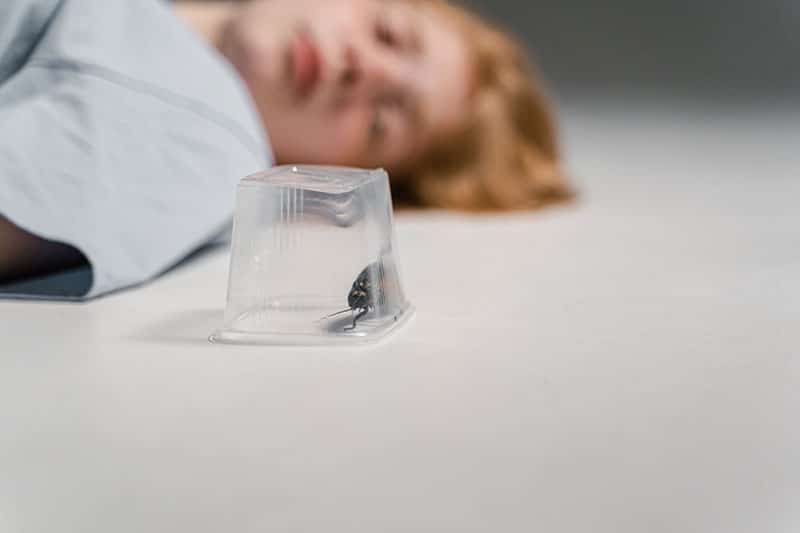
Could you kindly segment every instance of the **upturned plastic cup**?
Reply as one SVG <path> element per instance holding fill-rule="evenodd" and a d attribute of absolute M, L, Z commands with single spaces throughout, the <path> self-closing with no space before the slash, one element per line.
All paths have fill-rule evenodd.
<path fill-rule="evenodd" d="M 234 221 L 227 302 L 223 327 L 209 337 L 212 342 L 292 345 L 365 343 L 379 340 L 403 324 L 414 312 L 405 295 L 400 277 L 393 224 L 393 212 L 388 177 L 386 171 L 336 167 L 302 166 L 283 166 L 246 177 L 239 183 Z"/>

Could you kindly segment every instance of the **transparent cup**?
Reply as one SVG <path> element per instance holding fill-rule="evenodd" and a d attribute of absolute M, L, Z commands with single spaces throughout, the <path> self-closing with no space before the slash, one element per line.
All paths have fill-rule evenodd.
<path fill-rule="evenodd" d="M 403 324 L 414 312 L 405 295 L 400 277 L 394 233 L 392 204 L 387 173 L 383 169 L 372 170 L 338 167 L 304 166 L 281 166 L 244 178 L 238 186 L 230 265 L 227 303 L 223 326 L 210 337 L 211 342 L 254 344 L 345 344 L 377 341 Z"/>

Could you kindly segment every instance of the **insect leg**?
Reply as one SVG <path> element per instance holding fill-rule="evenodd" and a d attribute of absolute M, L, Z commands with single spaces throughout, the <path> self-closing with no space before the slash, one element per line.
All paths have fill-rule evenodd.
<path fill-rule="evenodd" d="M 356 326 L 357 321 L 369 312 L 369 308 L 362 308 L 360 312 L 354 317 L 352 326 L 346 327 L 345 330 L 348 331 L 354 330 Z"/>
<path fill-rule="evenodd" d="M 325 320 L 345 313 L 353 311 L 353 309 L 352 308 L 348 308 L 326 316 L 321 319 L 321 320 Z"/>

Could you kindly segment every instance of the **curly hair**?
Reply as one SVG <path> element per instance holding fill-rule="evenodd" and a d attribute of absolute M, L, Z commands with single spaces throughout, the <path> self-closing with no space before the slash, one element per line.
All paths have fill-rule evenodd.
<path fill-rule="evenodd" d="M 537 75 L 527 58 L 524 47 L 508 34 L 461 7 L 444 0 L 407 0 L 436 10 L 454 24 L 465 39 L 472 61 L 474 84 L 470 102 L 470 113 L 461 129 L 429 149 L 410 169 L 393 181 L 393 193 L 399 204 L 409 206 L 451 208 L 472 211 L 483 211 L 538 208 L 572 199 L 575 194 L 567 183 L 560 162 L 555 123 Z"/>

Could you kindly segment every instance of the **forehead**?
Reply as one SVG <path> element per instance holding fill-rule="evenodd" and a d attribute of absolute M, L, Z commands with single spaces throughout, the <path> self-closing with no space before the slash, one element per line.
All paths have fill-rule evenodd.
<path fill-rule="evenodd" d="M 465 36 L 460 32 L 455 22 L 448 19 L 446 12 L 438 9 L 428 2 L 407 2 L 401 1 L 395 3 L 409 11 L 420 34 L 422 45 L 418 68 L 414 80 L 409 80 L 417 95 L 421 130 L 418 138 L 420 142 L 430 143 L 459 127 L 465 119 L 468 105 L 472 74 L 471 60 Z"/>
<path fill-rule="evenodd" d="M 447 19 L 445 13 L 436 9 L 430 5 L 424 4 L 417 8 L 421 11 L 420 24 L 428 40 L 427 53 L 427 76 L 420 80 L 422 96 L 427 96 L 427 112 L 432 121 L 444 128 L 455 125 L 464 112 L 469 93 L 471 69 L 466 37 L 459 32 L 454 22 Z"/>

